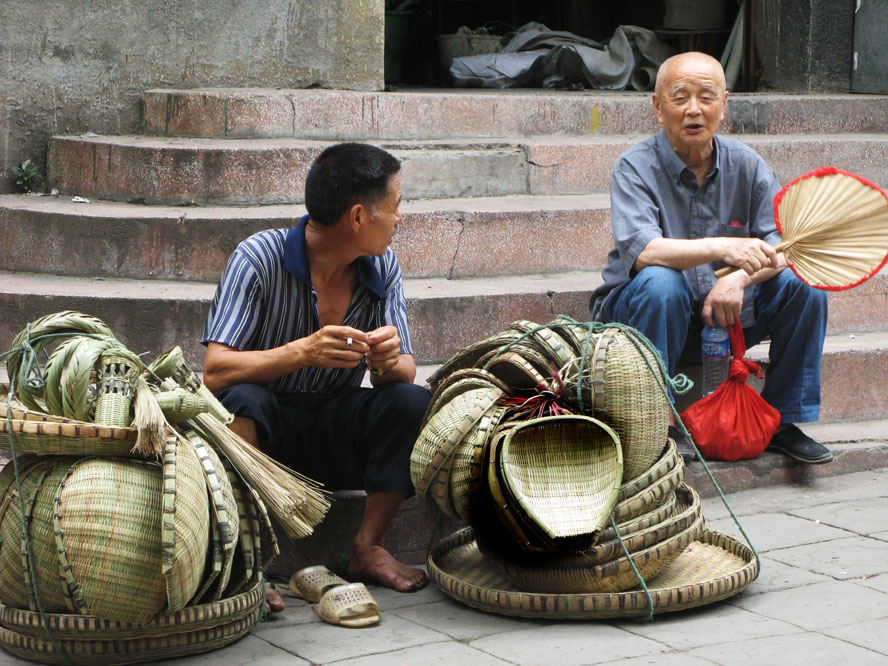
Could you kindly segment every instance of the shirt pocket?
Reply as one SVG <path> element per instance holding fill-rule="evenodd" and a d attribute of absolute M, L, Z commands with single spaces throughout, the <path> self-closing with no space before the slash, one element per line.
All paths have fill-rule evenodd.
<path fill-rule="evenodd" d="M 718 226 L 718 236 L 727 237 L 750 237 L 750 228 L 748 222 L 732 220 L 727 223 L 720 223 Z"/>

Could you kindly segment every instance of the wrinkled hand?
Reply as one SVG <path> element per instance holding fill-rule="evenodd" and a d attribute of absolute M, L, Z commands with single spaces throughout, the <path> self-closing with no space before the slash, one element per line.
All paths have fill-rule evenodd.
<path fill-rule="evenodd" d="M 352 327 L 328 325 L 323 327 L 308 337 L 295 341 L 298 346 L 305 365 L 323 368 L 349 368 L 357 366 L 361 360 L 371 349 L 368 343 L 368 334 Z M 352 339 L 352 345 L 348 346 L 348 338 Z"/>
<path fill-rule="evenodd" d="M 708 326 L 729 326 L 739 319 L 742 309 L 744 290 L 744 273 L 736 272 L 719 278 L 705 299 L 700 316 Z"/>
<path fill-rule="evenodd" d="M 394 326 L 385 326 L 367 333 L 367 343 L 370 349 L 366 355 L 368 366 L 378 370 L 390 370 L 397 365 L 400 355 L 401 340 Z"/>
<path fill-rule="evenodd" d="M 737 267 L 750 276 L 765 268 L 778 268 L 778 260 L 775 248 L 768 243 L 758 238 L 732 238 L 726 237 L 721 239 L 724 245 L 721 258 L 726 264 Z"/>

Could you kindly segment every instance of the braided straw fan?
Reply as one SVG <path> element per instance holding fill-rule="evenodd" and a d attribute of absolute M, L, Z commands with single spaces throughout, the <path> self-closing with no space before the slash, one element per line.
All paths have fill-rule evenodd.
<path fill-rule="evenodd" d="M 821 167 L 789 183 L 775 196 L 774 203 L 776 224 L 784 239 L 774 248 L 785 255 L 788 265 L 801 280 L 813 287 L 828 290 L 843 290 L 859 285 L 879 271 L 888 259 L 888 198 L 881 189 L 859 176 L 830 167 Z M 716 276 L 721 277 L 738 269 L 729 266 L 716 271 Z"/>

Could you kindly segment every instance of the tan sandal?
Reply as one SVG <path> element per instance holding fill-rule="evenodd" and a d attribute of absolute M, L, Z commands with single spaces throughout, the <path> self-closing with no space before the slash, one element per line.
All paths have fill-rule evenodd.
<path fill-rule="evenodd" d="M 323 564 L 302 569 L 293 574 L 289 583 L 290 593 L 294 596 L 313 603 L 318 603 L 326 591 L 332 587 L 349 584 L 345 580 L 330 571 Z"/>
<path fill-rule="evenodd" d="M 363 583 L 351 583 L 330 588 L 322 597 L 319 603 L 314 607 L 319 616 L 326 622 L 352 628 L 364 627 L 377 623 L 379 619 L 379 607 Z"/>
<path fill-rule="evenodd" d="M 366 587 L 363 583 L 349 583 L 322 565 L 318 565 L 305 568 L 295 573 L 290 579 L 289 588 L 292 595 L 310 602 L 323 621 L 347 627 L 363 627 L 379 622 L 379 607 Z"/>

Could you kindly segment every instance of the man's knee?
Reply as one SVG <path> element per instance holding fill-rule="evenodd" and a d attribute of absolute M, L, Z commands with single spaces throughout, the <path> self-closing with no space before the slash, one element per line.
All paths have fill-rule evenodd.
<path fill-rule="evenodd" d="M 641 270 L 623 289 L 609 309 L 614 314 L 624 309 L 635 316 L 644 311 L 649 315 L 655 312 L 664 312 L 675 315 L 681 312 L 690 313 L 694 298 L 691 288 L 681 271 L 661 266 L 650 266 Z"/>
<path fill-rule="evenodd" d="M 770 298 L 777 298 L 783 307 L 791 307 L 797 311 L 802 309 L 815 316 L 821 315 L 825 316 L 828 305 L 828 293 L 824 290 L 815 288 L 805 283 L 792 271 L 787 269 L 782 271 L 770 280 Z"/>
<path fill-rule="evenodd" d="M 254 384 L 239 384 L 220 390 L 216 395 L 225 408 L 237 417 L 243 425 L 243 419 L 248 419 L 252 424 L 256 441 L 246 440 L 266 451 L 279 435 L 279 409 L 277 396 L 265 386 Z"/>
<path fill-rule="evenodd" d="M 383 391 L 387 399 L 386 404 L 390 410 L 397 413 L 402 417 L 408 418 L 421 419 L 429 403 L 431 396 L 426 388 L 417 384 L 393 383 L 374 389 Z"/>

